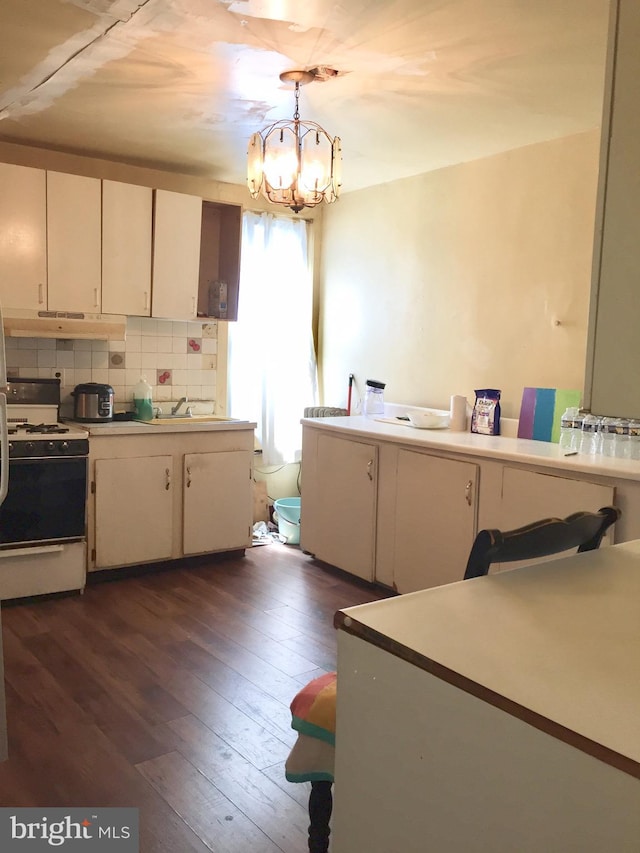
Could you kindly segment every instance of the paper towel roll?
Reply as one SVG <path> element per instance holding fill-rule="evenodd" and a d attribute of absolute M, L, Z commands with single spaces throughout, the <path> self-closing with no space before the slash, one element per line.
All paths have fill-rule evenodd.
<path fill-rule="evenodd" d="M 454 431 L 465 431 L 467 427 L 467 398 L 462 395 L 452 395 L 450 399 L 450 429 Z"/>

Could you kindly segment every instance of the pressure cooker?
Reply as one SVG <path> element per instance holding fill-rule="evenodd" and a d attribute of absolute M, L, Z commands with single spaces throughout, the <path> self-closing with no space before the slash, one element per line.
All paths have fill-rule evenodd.
<path fill-rule="evenodd" d="M 113 409 L 114 395 L 113 388 L 107 384 L 89 382 L 77 385 L 72 392 L 74 400 L 74 420 L 82 422 L 89 422 L 94 423 L 111 421 L 113 417 Z"/>

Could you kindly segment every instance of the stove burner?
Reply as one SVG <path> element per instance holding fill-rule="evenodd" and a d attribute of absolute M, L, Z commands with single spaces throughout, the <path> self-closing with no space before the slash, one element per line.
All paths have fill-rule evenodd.
<path fill-rule="evenodd" d="M 27 433 L 50 434 L 61 434 L 69 432 L 69 428 L 61 426 L 58 424 L 43 424 L 34 425 L 26 423 L 22 427 Z"/>

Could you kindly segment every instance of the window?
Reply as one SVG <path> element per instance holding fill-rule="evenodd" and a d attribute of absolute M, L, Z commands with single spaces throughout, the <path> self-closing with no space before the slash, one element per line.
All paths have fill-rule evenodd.
<path fill-rule="evenodd" d="M 238 321 L 229 325 L 229 399 L 231 416 L 257 421 L 257 439 L 262 447 L 264 465 L 273 465 L 294 462 L 300 460 L 302 431 L 299 423 L 305 408 L 317 403 L 317 375 L 312 333 L 312 271 L 309 257 L 308 222 L 264 213 L 244 212 L 243 223 Z"/>

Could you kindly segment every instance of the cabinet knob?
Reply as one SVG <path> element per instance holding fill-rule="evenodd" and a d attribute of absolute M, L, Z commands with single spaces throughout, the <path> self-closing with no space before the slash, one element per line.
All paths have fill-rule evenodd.
<path fill-rule="evenodd" d="M 170 489 L 171 481 L 171 473 L 169 468 L 166 468 L 165 473 L 166 474 L 165 489 L 168 490 Z"/>

